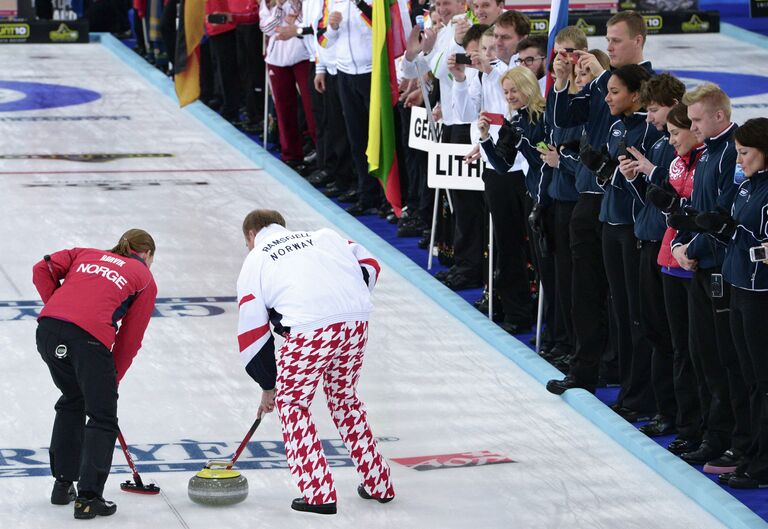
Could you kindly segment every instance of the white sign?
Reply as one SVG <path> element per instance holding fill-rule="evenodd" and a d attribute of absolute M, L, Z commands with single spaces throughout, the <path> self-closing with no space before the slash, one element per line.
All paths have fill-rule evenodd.
<path fill-rule="evenodd" d="M 442 130 L 442 122 L 435 123 L 437 131 L 437 138 L 431 132 L 427 114 L 427 109 L 423 107 L 412 107 L 411 110 L 409 140 L 409 145 L 411 148 L 423 151 L 428 151 L 433 144 L 440 141 Z"/>
<path fill-rule="evenodd" d="M 484 191 L 484 183 L 481 177 L 486 164 L 481 158 L 469 164 L 465 163 L 464 156 L 472 150 L 473 144 L 432 143 L 428 153 L 428 186 L 432 188 L 466 190 Z"/>

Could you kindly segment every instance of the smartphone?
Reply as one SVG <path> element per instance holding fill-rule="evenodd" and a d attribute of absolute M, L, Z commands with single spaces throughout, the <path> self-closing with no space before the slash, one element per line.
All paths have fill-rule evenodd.
<path fill-rule="evenodd" d="M 424 16 L 422 15 L 417 15 L 415 18 L 415 22 L 416 24 L 420 29 L 422 32 L 424 29 Z"/>
<path fill-rule="evenodd" d="M 617 154 L 617 157 L 624 156 L 632 160 L 636 159 L 634 157 L 628 150 L 626 143 L 622 141 L 623 142 L 620 142 Z"/>
<path fill-rule="evenodd" d="M 549 149 L 549 148 L 546 142 L 542 141 L 541 141 L 536 144 L 536 147 L 541 150 L 548 151 Z"/>
<path fill-rule="evenodd" d="M 457 64 L 471 65 L 472 63 L 471 57 L 468 54 L 464 53 L 457 53 L 455 59 Z"/>
<path fill-rule="evenodd" d="M 723 278 L 722 274 L 718 273 L 713 273 L 710 280 L 711 284 L 711 293 L 713 298 L 723 298 Z"/>
<path fill-rule="evenodd" d="M 481 115 L 485 116 L 488 120 L 491 125 L 497 125 L 501 126 L 504 122 L 504 116 L 498 113 L 482 112 Z"/>
<path fill-rule="evenodd" d="M 207 16 L 207 21 L 212 24 L 224 24 L 228 22 L 228 18 L 227 14 L 223 13 L 212 13 Z"/>
<path fill-rule="evenodd" d="M 768 257 L 768 249 L 764 246 L 756 246 L 749 249 L 750 260 L 753 262 L 758 262 L 765 261 Z"/>

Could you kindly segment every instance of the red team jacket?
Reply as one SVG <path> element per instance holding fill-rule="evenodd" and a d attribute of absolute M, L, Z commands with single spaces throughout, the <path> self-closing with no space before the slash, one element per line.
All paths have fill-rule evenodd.
<path fill-rule="evenodd" d="M 136 256 L 126 257 L 107 251 L 90 248 L 73 248 L 51 254 L 49 263 L 42 259 L 33 266 L 33 282 L 45 304 L 38 318 L 49 317 L 73 323 L 93 336 L 113 353 L 119 382 L 131 364 L 141 345 L 144 333 L 154 309 L 157 289 L 153 276 L 143 260 Z M 119 331 L 117 323 L 122 320 Z"/>
<path fill-rule="evenodd" d="M 205 4 L 205 12 L 206 16 L 205 23 L 206 32 L 209 36 L 213 36 L 234 30 L 237 25 L 242 24 L 253 24 L 258 23 L 259 17 L 259 0 L 207 0 Z M 232 14 L 232 22 L 221 24 L 212 24 L 208 22 L 207 15 L 216 13 Z"/>

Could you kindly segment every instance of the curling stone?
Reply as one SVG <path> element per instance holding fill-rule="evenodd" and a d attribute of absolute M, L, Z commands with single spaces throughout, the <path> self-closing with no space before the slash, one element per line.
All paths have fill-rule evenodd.
<path fill-rule="evenodd" d="M 189 498 L 196 503 L 215 506 L 229 505 L 241 502 L 248 496 L 248 481 L 240 472 L 234 470 L 205 468 L 189 479 L 188 490 Z"/>

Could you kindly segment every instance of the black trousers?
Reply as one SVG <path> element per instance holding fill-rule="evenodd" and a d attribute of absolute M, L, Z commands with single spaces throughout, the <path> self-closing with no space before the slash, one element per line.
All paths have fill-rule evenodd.
<path fill-rule="evenodd" d="M 651 345 L 641 324 L 640 305 L 639 266 L 640 252 L 633 225 L 612 225 L 605 223 L 603 227 L 603 256 L 612 302 L 612 306 L 618 329 L 618 352 L 621 387 L 617 401 L 620 406 L 639 411 L 650 411 L 655 409 L 651 379 Z"/>
<path fill-rule="evenodd" d="M 324 142 L 324 150 L 321 165 L 334 176 L 336 185 L 342 189 L 349 189 L 357 186 L 357 180 L 353 166 L 350 145 L 340 97 L 338 75 L 326 74 L 326 88 L 323 99 L 323 127 L 316 120 L 316 127 L 319 136 L 321 127 L 327 129 L 323 132 Z"/>
<path fill-rule="evenodd" d="M 316 74 L 316 63 L 310 62 L 309 74 L 307 79 L 311 101 L 312 112 L 316 129 L 316 140 L 315 145 L 318 163 L 319 168 L 327 170 L 327 152 L 330 146 L 330 139 L 328 133 L 328 119 L 329 115 L 326 110 L 327 85 L 326 92 L 321 93 L 316 90 L 314 81 Z M 337 121 L 344 121 L 340 119 L 336 115 Z M 325 77 L 327 82 L 328 76 L 326 73 Z"/>
<path fill-rule="evenodd" d="M 732 337 L 730 321 L 730 299 L 731 289 L 728 284 L 723 284 L 723 297 L 712 297 L 711 276 L 720 272 L 720 268 L 698 269 L 692 279 L 689 298 L 691 339 L 691 355 L 698 355 L 701 372 L 697 373 L 700 381 L 704 381 L 711 396 L 709 414 L 705 417 L 706 427 L 704 438 L 715 450 L 724 450 L 730 447 L 746 453 L 751 441 L 750 415 L 747 391 Z"/>
<path fill-rule="evenodd" d="M 733 287 L 731 291 L 730 311 L 730 319 L 733 339 L 741 361 L 745 383 L 750 391 L 751 424 L 753 428 L 751 445 L 747 453 L 749 461 L 746 471 L 753 477 L 763 480 L 768 480 L 768 357 L 765 345 L 765 326 L 768 319 L 768 292 L 751 291 Z"/>
<path fill-rule="evenodd" d="M 603 194 L 581 193 L 572 211 L 569 235 L 571 248 L 572 272 L 572 294 L 571 311 L 575 340 L 574 358 L 571 363 L 569 374 L 583 384 L 597 384 L 600 360 L 605 350 L 607 341 L 607 286 L 602 253 L 602 226 L 599 220 L 599 215 Z"/>
<path fill-rule="evenodd" d="M 221 116 L 229 121 L 234 121 L 238 118 L 241 93 L 239 73 L 238 69 L 236 32 L 233 30 L 213 36 L 209 39 L 215 70 L 218 74 L 222 90 L 222 107 L 220 112 Z"/>
<path fill-rule="evenodd" d="M 506 322 L 530 327 L 532 310 L 528 269 L 528 258 L 525 226 L 527 222 L 525 215 L 526 190 L 522 171 L 512 173 L 500 174 L 488 166 L 483 173 L 482 177 L 485 185 L 484 200 L 493 220 L 495 265 L 497 272 L 493 290 L 500 297 Z"/>
<path fill-rule="evenodd" d="M 553 246 L 552 237 L 554 226 L 554 211 L 550 206 L 544 209 L 542 215 L 543 228 L 541 233 L 535 233 L 527 219 L 533 209 L 534 201 L 530 196 L 526 195 L 525 200 L 526 207 L 525 226 L 531 252 L 533 265 L 538 279 L 542 285 L 544 295 L 543 312 L 543 320 L 547 324 L 542 333 L 542 342 L 552 346 L 562 339 L 563 331 L 561 327 L 562 323 L 556 316 L 555 285 L 555 272 L 554 257 L 549 248 Z"/>
<path fill-rule="evenodd" d="M 710 397 L 705 384 L 699 384 L 696 375 L 697 370 L 693 364 L 699 358 L 693 358 L 689 349 L 688 292 L 691 280 L 662 273 L 662 278 L 664 301 L 674 352 L 672 372 L 673 376 L 674 393 L 677 409 L 675 422 L 679 438 L 696 441 L 701 440 L 704 413 L 703 409 L 708 410 Z M 706 409 L 702 406 L 706 402 Z"/>
<path fill-rule="evenodd" d="M 369 175 L 366 153 L 368 138 L 368 119 L 370 96 L 371 73 L 354 75 L 338 72 L 337 76 L 340 100 L 346 127 L 346 131 L 351 150 L 351 155 L 357 181 L 358 199 L 362 206 L 367 208 L 380 206 L 383 194 L 380 183 L 373 177 Z"/>
<path fill-rule="evenodd" d="M 176 28 L 176 23 L 178 8 L 178 0 L 170 0 L 163 8 L 160 24 L 160 31 L 162 39 L 168 55 L 169 61 L 176 65 L 176 37 L 177 33 Z"/>
<path fill-rule="evenodd" d="M 665 306 L 661 270 L 657 260 L 661 245 L 661 241 L 641 241 L 639 268 L 639 283 L 641 324 L 652 346 L 651 369 L 651 376 L 652 388 L 655 400 L 657 413 L 669 419 L 674 418 L 677 414 L 673 378 L 674 351 Z"/>
<path fill-rule="evenodd" d="M 55 406 L 56 413 L 49 452 L 52 474 L 56 479 L 64 481 L 79 481 L 78 489 L 81 494 L 85 491 L 101 496 L 109 473 L 118 430 L 117 407 L 118 394 L 115 364 L 111 352 L 91 335 L 75 325 L 64 321 L 44 317 L 39 323 L 36 336 L 37 348 L 48 367 L 55 384 L 62 394 Z M 85 424 L 86 414 L 89 419 Z"/>
<path fill-rule="evenodd" d="M 571 250 L 570 225 L 576 202 L 563 201 L 555 200 L 552 207 L 553 213 L 553 233 L 550 239 L 551 243 L 549 248 L 554 260 L 554 290 L 555 316 L 559 333 L 557 340 L 566 351 L 572 351 L 575 343 L 572 315 L 572 277 L 573 271 Z"/>
<path fill-rule="evenodd" d="M 463 275 L 473 279 L 482 277 L 483 255 L 483 245 L 487 214 L 483 194 L 477 191 L 450 190 L 454 211 L 454 230 L 453 237 L 454 259 L 453 269 L 455 273 Z M 468 144 L 471 142 L 469 124 L 460 124 L 443 127 L 442 143 Z"/>
<path fill-rule="evenodd" d="M 252 24 L 241 24 L 236 27 L 237 63 L 241 82 L 241 86 L 246 113 L 246 119 L 256 125 L 263 120 L 264 98 L 264 83 L 266 66 L 263 55 L 263 38 L 258 23 Z"/>

